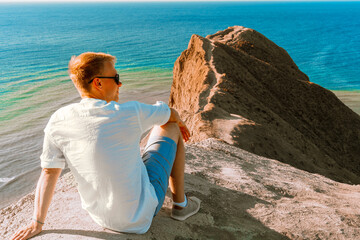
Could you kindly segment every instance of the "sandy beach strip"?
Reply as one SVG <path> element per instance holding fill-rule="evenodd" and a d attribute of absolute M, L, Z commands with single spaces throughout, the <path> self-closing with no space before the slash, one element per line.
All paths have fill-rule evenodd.
<path fill-rule="evenodd" d="M 346 91 L 332 90 L 333 93 L 347 106 L 359 115 L 360 115 L 360 90 L 352 91 Z"/>

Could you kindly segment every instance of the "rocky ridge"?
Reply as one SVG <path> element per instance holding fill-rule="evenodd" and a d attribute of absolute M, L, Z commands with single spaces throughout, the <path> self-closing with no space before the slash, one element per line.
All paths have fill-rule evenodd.
<path fill-rule="evenodd" d="M 236 26 L 206 37 L 195 35 L 191 37 L 188 47 L 175 62 L 173 73 L 174 77 L 169 100 L 169 105 L 179 110 L 181 116 L 189 127 L 193 135 L 191 142 L 197 142 L 211 137 L 223 140 L 228 143 L 258 155 L 272 158 L 310 172 L 321 174 L 337 181 L 349 183 L 360 183 L 360 116 L 346 106 L 330 91 L 317 84 L 310 82 L 308 77 L 299 69 L 286 51 L 261 34 L 252 29 Z"/>

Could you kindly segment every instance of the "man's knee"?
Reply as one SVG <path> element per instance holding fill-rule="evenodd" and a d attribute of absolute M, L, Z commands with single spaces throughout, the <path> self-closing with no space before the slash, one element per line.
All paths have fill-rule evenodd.
<path fill-rule="evenodd" d="M 168 137 L 172 139 L 177 143 L 180 135 L 180 130 L 178 124 L 175 122 L 169 122 L 165 124 L 160 126 L 154 126 L 151 132 L 151 136 L 163 136 Z"/>

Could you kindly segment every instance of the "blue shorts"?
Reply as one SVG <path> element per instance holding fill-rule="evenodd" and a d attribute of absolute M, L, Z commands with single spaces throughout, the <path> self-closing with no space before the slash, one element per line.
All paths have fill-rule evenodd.
<path fill-rule="evenodd" d="M 148 173 L 150 181 L 155 189 L 158 200 L 158 205 L 155 211 L 154 216 L 159 212 L 162 206 L 165 199 L 165 195 L 168 187 L 168 183 L 170 175 L 174 162 L 176 154 L 177 149 L 177 145 L 173 139 L 163 136 L 150 137 L 145 148 L 142 158 Z"/>

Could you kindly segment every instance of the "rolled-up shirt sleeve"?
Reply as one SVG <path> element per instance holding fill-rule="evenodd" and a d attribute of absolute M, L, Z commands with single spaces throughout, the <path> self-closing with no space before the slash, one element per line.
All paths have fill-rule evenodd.
<path fill-rule="evenodd" d="M 61 150 L 56 146 L 51 138 L 51 136 L 45 130 L 45 134 L 43 146 L 43 151 L 40 157 L 41 161 L 41 167 L 44 168 L 60 168 L 64 169 L 65 167 L 65 158 Z"/>
<path fill-rule="evenodd" d="M 169 106 L 165 103 L 161 101 L 157 101 L 155 104 L 151 105 L 138 102 L 138 110 L 139 122 L 142 132 L 143 133 L 155 125 L 163 125 L 167 123 L 170 117 L 171 113 Z"/>

